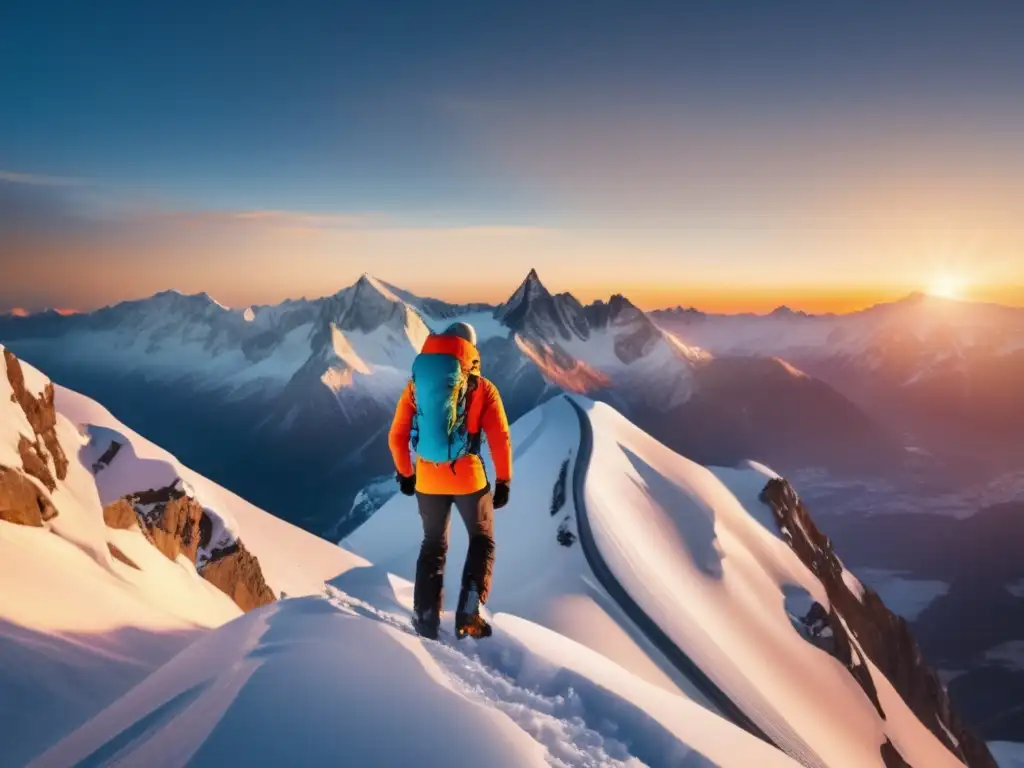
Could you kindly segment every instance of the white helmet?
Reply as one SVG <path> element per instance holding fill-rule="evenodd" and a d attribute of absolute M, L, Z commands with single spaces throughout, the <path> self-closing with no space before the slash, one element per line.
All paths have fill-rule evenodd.
<path fill-rule="evenodd" d="M 477 343 L 477 335 L 475 329 L 471 324 L 464 322 L 457 322 L 450 325 L 442 334 L 446 336 L 454 336 L 462 339 L 470 343 L 475 347 Z"/>

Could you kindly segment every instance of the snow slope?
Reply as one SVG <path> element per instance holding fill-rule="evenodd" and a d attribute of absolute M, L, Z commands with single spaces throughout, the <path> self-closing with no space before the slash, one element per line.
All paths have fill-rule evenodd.
<path fill-rule="evenodd" d="M 128 489 L 166 485 L 168 480 L 179 477 L 189 485 L 202 505 L 220 519 L 225 527 L 244 533 L 244 542 L 258 557 L 267 582 L 275 592 L 293 596 L 320 593 L 324 581 L 352 566 L 355 561 L 350 554 L 267 513 L 180 463 L 171 454 L 142 437 L 121 423 L 99 404 L 73 391 L 57 387 L 56 398 L 57 411 L 77 425 L 88 425 L 91 435 L 115 433 L 128 442 L 136 460 L 122 466 L 118 473 L 103 471 L 96 478 L 104 503 L 116 498 Z M 83 449 L 82 460 L 91 462 L 96 451 L 107 443 L 101 441 Z"/>
<path fill-rule="evenodd" d="M 771 475 L 758 466 L 718 475 L 666 449 L 606 405 L 585 403 L 594 434 L 594 457 L 586 485 L 585 502 L 598 547 L 623 587 L 692 660 L 780 747 L 806 764 L 862 766 L 881 764 L 879 748 L 887 736 L 911 765 L 960 765 L 894 694 L 883 697 L 884 721 L 841 664 L 805 641 L 794 627 L 787 600 L 804 601 L 808 595 L 823 605 L 829 604 L 820 581 L 766 523 L 770 516 L 748 500 L 750 481 L 763 485 Z M 879 689 L 892 689 L 877 671 L 872 675 Z"/>
<path fill-rule="evenodd" d="M 131 765 L 187 765 L 254 764 L 321 765 L 340 759 L 351 765 L 452 765 L 454 753 L 472 754 L 475 764 L 494 766 L 543 766 L 687 765 L 792 766 L 785 756 L 698 707 L 637 680 L 610 662 L 542 628 L 511 617 L 500 617 L 497 634 L 488 643 L 434 643 L 416 638 L 409 629 L 406 598 L 412 586 L 399 579 L 390 579 L 391 613 L 332 588 L 330 596 L 293 599 L 256 611 L 202 639 L 101 714 L 40 757 L 33 765 L 102 765 L 122 760 Z M 375 601 L 387 603 L 382 594 L 372 591 Z"/>
<path fill-rule="evenodd" d="M 408 629 L 412 584 L 359 557 L 271 517 L 183 466 L 167 453 L 119 423 L 102 407 L 73 391 L 57 391 L 61 442 L 72 460 L 67 482 L 53 494 L 59 516 L 40 529 L 0 522 L 0 566 L 4 585 L 18 585 L 0 592 L 0 699 L 17 705 L 0 720 L 0 766 L 40 766 L 272 764 L 319 765 L 340 759 L 356 765 L 451 765 L 454 752 L 466 751 L 487 766 L 794 765 L 789 758 L 677 692 L 671 679 L 633 647 L 632 671 L 594 650 L 519 616 L 500 615 L 495 636 L 484 644 L 421 641 Z M 198 576 L 189 562 L 168 560 L 136 530 L 113 530 L 103 524 L 102 505 L 121 494 L 175 480 L 185 484 L 227 535 L 243 537 L 275 589 L 296 596 L 245 614 Z M 571 456 L 572 412 L 563 410 L 561 423 L 534 413 L 519 451 L 546 444 Z M 15 464 L 10 442 L 30 427 L 7 391 L 0 391 L 0 460 Z M 616 608 L 594 604 L 592 589 L 583 580 L 565 594 L 564 614 L 589 625 L 585 602 L 593 613 Z M 568 475 L 556 467 L 552 481 L 562 488 L 556 526 L 572 507 Z M 517 602 L 528 610 L 554 574 L 540 574 Z M 112 435 L 126 443 L 113 460 L 96 472 L 91 471 Z M 141 567 L 138 572 L 108 555 L 111 542 Z M 611 637 L 609 643 L 629 649 L 637 641 Z M 27 377 L 33 387 L 47 382 L 33 371 Z M 550 548 L 562 552 L 551 530 Z"/>
<path fill-rule="evenodd" d="M 139 531 L 115 531 L 104 526 L 102 506 L 92 475 L 76 457 L 86 442 L 69 419 L 62 417 L 57 421 L 57 436 L 69 460 L 68 475 L 49 496 L 59 515 L 40 529 L 0 521 L 0 681 L 5 706 L 0 723 L 0 765 L 20 765 L 53 734 L 74 725 L 132 685 L 187 644 L 201 628 L 219 625 L 241 613 L 228 597 L 200 578 L 189 564 L 170 561 L 144 539 Z M 21 467 L 16 447 L 20 436 L 34 434 L 19 404 L 12 401 L 5 361 L 0 356 L 0 466 Z M 29 390 L 41 391 L 47 381 L 24 364 Z M 138 566 L 136 570 L 113 557 L 107 543 L 115 545 Z"/>
<path fill-rule="evenodd" d="M 246 541 L 260 556 L 272 588 L 298 594 L 322 590 L 322 583 L 358 559 L 263 512 L 177 463 L 171 456 L 123 426 L 102 407 L 76 393 L 57 388 L 57 437 L 69 461 L 67 477 L 48 496 L 59 514 L 40 529 L 0 521 L 0 694 L 4 702 L 18 702 L 0 720 L 0 766 L 18 766 L 59 734 L 76 725 L 129 689 L 208 629 L 231 621 L 242 613 L 229 597 L 198 575 L 193 564 L 182 558 L 172 562 L 147 541 L 137 527 L 123 531 L 104 524 L 103 506 L 125 493 L 164 486 L 182 476 L 225 531 L 244 532 Z M 20 436 L 34 434 L 20 405 L 12 401 L 5 361 L 0 356 L 0 465 L 21 468 L 16 446 Z M 131 444 L 108 470 L 94 475 L 89 468 L 109 441 L 114 432 Z M 38 395 L 49 382 L 40 372 L 21 362 L 28 390 Z M 135 569 L 112 555 L 111 545 L 134 563 Z"/>
<path fill-rule="evenodd" d="M 990 742 L 989 746 L 999 765 L 999 768 L 1024 768 L 1024 744 L 1011 742 Z"/>
<path fill-rule="evenodd" d="M 579 471 L 572 465 L 582 434 L 572 405 L 560 397 L 515 423 L 516 469 L 511 505 L 495 514 L 498 548 L 490 610 L 523 617 L 577 641 L 661 689 L 715 710 L 713 690 L 669 661 L 602 586 L 577 542 L 573 477 L 568 477 L 561 506 L 557 489 L 563 461 L 571 472 L 584 471 L 582 504 L 601 558 L 631 599 L 733 704 L 776 744 L 805 765 L 857 766 L 883 765 L 880 749 L 887 737 L 910 764 L 937 768 L 960 764 L 916 718 L 876 669 L 873 674 L 888 719 L 884 721 L 846 669 L 835 659 L 807 642 L 794 626 L 796 613 L 813 601 L 829 605 L 821 583 L 771 528 L 771 512 L 755 498 L 772 473 L 759 465 L 714 473 L 672 452 L 629 423 L 610 407 L 581 399 L 593 437 L 592 456 Z M 382 568 L 409 577 L 413 572 L 419 527 L 412 500 L 397 496 L 343 543 Z M 466 542 L 465 531 L 455 522 L 450 549 L 456 574 Z"/>

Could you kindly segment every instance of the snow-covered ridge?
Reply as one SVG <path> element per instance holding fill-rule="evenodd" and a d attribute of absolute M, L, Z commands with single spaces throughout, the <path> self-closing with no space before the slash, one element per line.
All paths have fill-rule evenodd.
<path fill-rule="evenodd" d="M 734 707 L 766 737 L 804 765 L 852 766 L 887 765 L 955 766 L 961 764 L 933 732 L 924 726 L 861 648 L 846 667 L 842 654 L 825 653 L 803 621 L 815 604 L 828 610 L 831 602 L 825 585 L 789 545 L 760 494 L 775 475 L 761 466 L 710 471 L 666 449 L 606 406 L 580 399 L 593 433 L 593 456 L 581 469 L 575 454 L 584 447 L 576 415 L 568 403 L 558 398 L 515 423 L 512 431 L 517 452 L 517 479 L 510 508 L 497 513 L 496 532 L 499 548 L 491 604 L 500 627 L 505 614 L 522 616 L 570 637 L 648 681 L 727 716 Z M 411 578 L 418 543 L 410 500 L 396 496 L 344 543 L 382 568 Z M 643 614 L 701 673 L 695 676 L 658 649 L 612 592 L 600 586 L 580 545 L 583 534 L 573 510 L 582 502 L 595 544 L 608 569 Z M 466 534 L 455 524 L 451 551 L 462 552 Z M 731 706 L 721 710 L 715 690 L 725 695 Z M 565 493 L 567 466 L 575 477 Z"/>

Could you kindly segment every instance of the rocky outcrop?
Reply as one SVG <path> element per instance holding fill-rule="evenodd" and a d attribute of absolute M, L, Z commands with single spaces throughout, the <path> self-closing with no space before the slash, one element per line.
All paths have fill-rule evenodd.
<path fill-rule="evenodd" d="M 11 523 L 35 527 L 42 527 L 44 522 L 56 516 L 57 512 L 44 492 L 20 471 L 0 466 L 0 519 Z"/>
<path fill-rule="evenodd" d="M 48 462 L 40 452 L 40 445 L 38 441 L 32 442 L 22 434 L 19 438 L 18 449 L 24 472 L 40 481 L 52 493 L 56 488 L 56 482 L 50 469 Z"/>
<path fill-rule="evenodd" d="M 104 521 L 109 527 L 123 529 L 138 525 L 146 538 L 169 559 L 176 560 L 180 554 L 193 564 L 200 575 L 227 595 L 245 612 L 274 601 L 276 597 L 266 582 L 258 560 L 239 539 L 210 553 L 208 558 L 200 558 L 200 551 L 210 548 L 214 525 L 209 516 L 198 501 L 187 492 L 184 484 L 179 481 L 173 485 L 139 492 L 119 499 L 104 508 Z"/>
<path fill-rule="evenodd" d="M 126 499 L 122 498 L 106 506 L 103 510 L 104 522 L 108 527 L 116 529 L 128 529 L 139 525 L 138 517 L 134 506 Z"/>
<path fill-rule="evenodd" d="M 94 475 L 105 469 L 116 456 L 122 447 L 122 443 L 115 441 L 111 441 L 111 443 L 101 456 L 91 464 L 91 470 Z"/>
<path fill-rule="evenodd" d="M 120 550 L 117 546 L 112 543 L 108 542 L 108 550 L 113 557 L 123 563 L 136 570 L 140 570 L 138 566 Z"/>
<path fill-rule="evenodd" d="M 199 525 L 204 512 L 202 506 L 194 499 L 186 494 L 180 484 L 136 493 L 127 499 L 135 509 L 140 526 L 148 533 L 154 545 L 167 557 L 173 561 L 181 554 L 191 563 L 195 563 L 200 543 Z"/>
<path fill-rule="evenodd" d="M 241 541 L 236 541 L 234 545 L 214 553 L 208 563 L 199 570 L 201 576 L 226 594 L 245 612 L 275 602 L 275 595 L 265 581 L 258 559 L 248 551 Z"/>
<path fill-rule="evenodd" d="M 953 709 L 945 689 L 922 655 L 906 621 L 889 610 L 875 592 L 866 587 L 853 591 L 829 539 L 821 533 L 789 483 L 781 479 L 772 479 L 763 489 L 760 498 L 771 510 L 781 536 L 825 587 L 830 604 L 829 611 L 817 604 L 803 621 L 806 626 L 828 627 L 817 632 L 819 638 L 831 636 L 830 643 L 816 643 L 828 650 L 847 667 L 884 718 L 871 677 L 859 654 L 861 650 L 890 682 L 917 717 L 950 751 L 972 768 L 998 768 L 985 743 L 972 733 Z M 888 768 L 900 768 L 907 765 L 894 746 L 887 742 L 880 750 Z"/>
<path fill-rule="evenodd" d="M 888 768 L 914 768 L 910 764 L 906 762 L 891 741 L 887 738 L 880 748 L 880 752 L 884 763 Z"/>
<path fill-rule="evenodd" d="M 12 401 L 19 404 L 34 432 L 33 437 L 25 436 L 28 441 L 36 443 L 35 452 L 41 461 L 46 454 L 52 459 L 56 476 L 60 480 L 67 479 L 68 461 L 56 435 L 56 411 L 54 405 L 54 386 L 48 382 L 43 393 L 37 397 L 33 395 L 27 390 L 20 362 L 16 356 L 5 348 L 4 355 L 8 379 L 12 389 Z M 52 491 L 56 484 L 46 483 Z"/>

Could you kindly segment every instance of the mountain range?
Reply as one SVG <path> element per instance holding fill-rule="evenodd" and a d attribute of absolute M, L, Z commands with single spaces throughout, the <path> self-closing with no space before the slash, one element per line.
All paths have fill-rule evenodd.
<path fill-rule="evenodd" d="M 533 270 L 503 305 L 457 305 L 415 295 L 367 275 L 332 296 L 236 310 L 225 308 L 205 293 L 189 295 L 171 291 L 73 316 L 54 313 L 0 319 L 0 339 L 17 354 L 68 385 L 106 403 L 124 422 L 146 433 L 219 482 L 281 516 L 319 534 L 338 538 L 359 521 L 349 514 L 352 501 L 369 478 L 391 472 L 385 437 L 393 408 L 414 357 L 427 335 L 458 319 L 477 327 L 483 374 L 497 383 L 512 420 L 562 391 L 583 394 L 612 405 L 659 440 L 699 462 L 727 465 L 751 456 L 786 469 L 818 465 L 837 471 L 897 471 L 909 458 L 899 439 L 838 390 L 771 353 L 723 356 L 687 340 L 619 294 L 585 306 L 568 293 L 551 294 Z"/>
<path fill-rule="evenodd" d="M 719 356 L 776 355 L 836 388 L 875 419 L 904 434 L 909 444 L 932 453 L 955 457 L 958 469 L 992 473 L 1018 468 L 1024 460 L 1024 409 L 1019 407 L 1019 394 L 1024 388 L 1024 308 L 953 300 L 917 293 L 903 299 L 845 315 L 809 315 L 782 307 L 767 315 L 716 315 L 680 308 L 651 313 L 656 322 L 687 343 L 697 345 Z"/>

